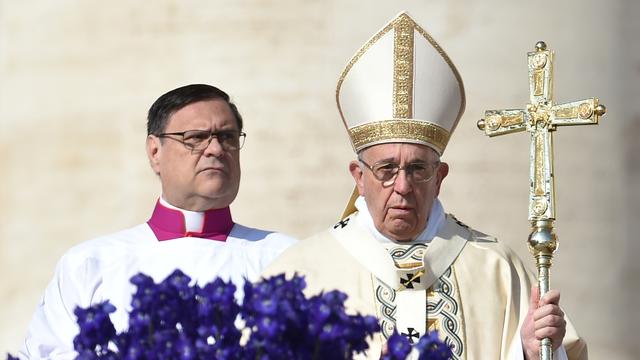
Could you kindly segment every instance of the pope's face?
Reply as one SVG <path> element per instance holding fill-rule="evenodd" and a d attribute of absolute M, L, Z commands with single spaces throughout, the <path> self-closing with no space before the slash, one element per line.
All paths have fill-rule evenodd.
<path fill-rule="evenodd" d="M 160 176 L 164 198 L 173 205 L 187 210 L 198 211 L 227 207 L 235 198 L 239 188 L 240 177 L 239 150 L 225 151 L 220 145 L 217 138 L 213 138 L 208 147 L 203 152 L 193 152 L 185 147 L 182 143 L 172 138 L 160 138 L 150 135 L 147 140 L 147 151 L 152 168 Z M 164 130 L 165 133 L 181 132 L 189 130 L 206 130 L 213 131 L 234 130 L 239 131 L 237 122 L 227 103 L 223 100 L 217 99 L 192 103 L 175 112 L 169 119 Z"/>
<path fill-rule="evenodd" d="M 433 178 L 426 182 L 413 182 L 407 175 L 406 171 L 400 170 L 393 184 L 385 185 L 373 175 L 372 171 L 356 160 L 350 163 L 350 170 L 356 182 L 360 195 L 364 197 L 376 228 L 384 235 L 396 241 L 410 241 L 416 238 L 425 228 L 434 199 L 438 196 L 442 181 L 448 173 L 448 164 L 440 163 Z M 403 143 L 391 143 L 372 146 L 362 151 L 360 156 L 363 161 L 370 165 L 382 163 L 396 163 L 402 168 L 408 164 L 424 163 L 431 164 L 437 163 L 439 156 L 430 148 L 423 145 Z"/>

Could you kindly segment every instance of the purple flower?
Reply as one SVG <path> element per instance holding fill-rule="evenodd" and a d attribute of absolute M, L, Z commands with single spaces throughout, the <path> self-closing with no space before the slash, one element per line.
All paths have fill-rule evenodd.
<path fill-rule="evenodd" d="M 316 337 L 319 349 L 320 358 L 351 358 L 354 353 L 364 352 L 368 347 L 367 339 L 380 329 L 377 320 L 373 316 L 347 315 L 345 310 L 344 303 L 348 296 L 340 291 L 331 291 L 320 294 L 311 298 L 311 319 L 308 330 L 311 335 Z"/>
<path fill-rule="evenodd" d="M 451 347 L 439 339 L 437 331 L 433 331 L 422 336 L 418 341 L 415 347 L 419 354 L 418 360 L 447 360 L 452 358 L 452 352 Z M 412 349 L 410 342 L 405 336 L 401 335 L 394 331 L 387 341 L 387 352 L 382 358 L 382 360 L 403 360 L 408 356 Z"/>
<path fill-rule="evenodd" d="M 78 354 L 77 359 L 86 360 L 100 359 L 151 360 L 177 359 L 182 360 L 216 359 L 225 360 L 258 359 L 264 360 L 293 359 L 301 360 L 324 359 L 351 359 L 354 354 L 364 352 L 368 347 L 367 340 L 381 328 L 374 316 L 348 315 L 345 309 L 346 294 L 339 291 L 331 291 L 308 298 L 303 293 L 306 283 L 303 277 L 295 275 L 290 279 L 281 274 L 253 284 L 247 281 L 244 286 L 244 301 L 239 305 L 235 298 L 236 287 L 232 283 L 217 279 L 203 286 L 190 285 L 192 279 L 178 269 L 159 283 L 155 283 L 152 278 L 141 273 L 130 278 L 136 289 L 132 297 L 127 330 L 117 334 L 108 316 L 116 309 L 108 302 L 100 303 L 84 309 L 78 307 L 75 311 L 81 331 L 74 340 L 74 346 Z M 417 347 L 421 352 L 421 359 L 444 359 L 451 355 L 449 347 L 438 340 L 437 335 L 432 334 L 419 340 Z M 404 359 L 412 348 L 404 337 L 395 334 L 388 340 L 389 352 L 384 359 Z M 243 319 L 247 336 L 246 344 L 240 345 L 241 332 L 239 319 Z"/>
<path fill-rule="evenodd" d="M 270 359 L 294 358 L 299 359 L 350 359 L 355 352 L 362 352 L 369 346 L 366 342 L 367 337 L 380 330 L 376 318 L 357 315 L 347 315 L 343 304 L 347 297 L 343 292 L 335 291 L 320 294 L 308 299 L 304 295 L 303 291 L 306 286 L 304 278 L 296 275 L 288 281 L 282 274 L 264 280 L 257 284 L 245 283 L 245 297 L 241 313 L 251 331 L 251 335 L 245 347 L 245 358 L 263 357 Z"/>
<path fill-rule="evenodd" d="M 88 351 L 94 352 L 98 355 L 105 355 L 109 353 L 108 346 L 109 342 L 116 334 L 115 328 L 108 315 L 115 311 L 115 307 L 107 301 L 93 305 L 85 310 L 77 306 L 74 311 L 81 332 L 73 339 L 75 350 L 79 352 Z"/>
<path fill-rule="evenodd" d="M 387 352 L 382 358 L 382 360 L 401 360 L 405 359 L 411 350 L 411 345 L 409 341 L 406 337 L 401 335 L 395 331 L 388 339 L 387 344 Z"/>
<path fill-rule="evenodd" d="M 132 298 L 131 304 L 133 309 L 146 308 L 154 301 L 154 288 L 155 284 L 152 278 L 142 273 L 137 273 L 139 274 L 133 276 L 130 280 L 131 283 L 137 287 L 137 289 Z"/>
<path fill-rule="evenodd" d="M 419 360 L 446 360 L 451 358 L 453 354 L 450 346 L 439 340 L 437 331 L 434 331 L 421 337 L 415 347 L 420 353 Z"/>

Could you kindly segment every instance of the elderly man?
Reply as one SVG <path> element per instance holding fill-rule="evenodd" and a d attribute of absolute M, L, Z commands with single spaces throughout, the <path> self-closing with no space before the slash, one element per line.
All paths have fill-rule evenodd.
<path fill-rule="evenodd" d="M 128 281 L 135 273 L 144 272 L 160 282 L 177 267 L 199 283 L 208 282 L 217 277 L 230 279 L 239 285 L 247 278 L 253 280 L 258 278 L 261 270 L 295 240 L 282 234 L 247 227 L 234 222 L 229 207 L 238 193 L 240 178 L 239 152 L 245 137 L 241 115 L 224 91 L 209 85 L 188 85 L 171 91 L 159 97 L 149 110 L 146 149 L 151 167 L 158 176 L 162 186 L 162 193 L 149 220 L 145 223 L 129 229 L 79 244 L 68 251 L 58 263 L 55 274 L 33 316 L 21 355 L 27 358 L 74 358 L 72 341 L 78 330 L 73 313 L 77 306 L 86 307 L 109 299 L 118 309 L 111 317 L 118 332 L 127 327 L 127 310 L 134 288 Z"/>
<path fill-rule="evenodd" d="M 377 359 L 386 340 L 395 330 L 413 342 L 428 331 L 435 330 L 452 348 L 455 359 L 538 359 L 540 338 L 550 337 L 558 358 L 586 359 L 586 346 L 579 339 L 559 307 L 559 292 L 551 291 L 538 301 L 537 289 L 530 295 L 531 278 L 518 258 L 511 251 L 491 237 L 469 228 L 444 210 L 437 196 L 450 167 L 439 159 L 464 110 L 465 100 L 462 81 L 451 60 L 433 38 L 403 12 L 369 40 L 350 61 L 339 79 L 337 91 L 338 107 L 358 157 L 348 165 L 357 190 L 340 222 L 329 229 L 290 248 L 268 268 L 265 274 L 298 272 L 305 275 L 311 292 L 334 289 L 344 290 L 349 295 L 348 306 L 355 311 L 377 315 L 382 328 L 381 335 L 372 340 L 369 356 Z"/>

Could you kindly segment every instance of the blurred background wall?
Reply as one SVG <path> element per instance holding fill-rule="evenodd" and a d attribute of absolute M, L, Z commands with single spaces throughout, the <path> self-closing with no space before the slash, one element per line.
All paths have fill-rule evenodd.
<path fill-rule="evenodd" d="M 529 136 L 523 133 L 488 140 L 474 125 L 487 109 L 523 107 L 528 100 L 526 54 L 542 39 L 556 52 L 555 98 L 558 103 L 597 96 L 610 110 L 597 127 L 561 128 L 556 135 L 557 232 L 561 243 L 552 272 L 552 285 L 562 290 L 562 302 L 587 342 L 593 359 L 635 359 L 639 352 L 640 312 L 634 307 L 640 294 L 640 245 L 636 239 L 640 209 L 640 110 L 640 46 L 638 41 L 640 5 L 632 0 L 580 0 L 524 2 L 491 0 L 403 1 L 286 0 L 192 1 L 0 1 L 0 279 L 0 352 L 18 350 L 33 310 L 63 251 L 81 241 L 147 221 L 159 191 L 159 183 L 148 166 L 144 150 L 146 110 L 159 95 L 183 84 L 204 82 L 217 85 L 231 94 L 245 118 L 248 137 L 242 152 L 243 177 L 240 194 L 232 206 L 235 220 L 254 226 L 275 229 L 303 238 L 336 222 L 353 187 L 346 165 L 353 155 L 334 103 L 337 76 L 358 47 L 401 10 L 407 9 L 446 50 L 462 74 L 467 90 L 467 110 L 443 158 L 452 166 L 441 196 L 445 208 L 470 225 L 499 237 L 534 267 L 526 248 Z"/>

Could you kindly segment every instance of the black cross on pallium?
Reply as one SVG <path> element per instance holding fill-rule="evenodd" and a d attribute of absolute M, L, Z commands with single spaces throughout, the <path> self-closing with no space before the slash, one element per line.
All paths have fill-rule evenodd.
<path fill-rule="evenodd" d="M 414 328 L 410 327 L 407 328 L 407 333 L 401 333 L 401 335 L 405 336 L 411 344 L 414 344 L 417 339 L 419 339 L 420 335 Z M 414 339 L 415 337 L 415 341 Z"/>
<path fill-rule="evenodd" d="M 351 218 L 347 218 L 340 221 L 336 224 L 335 224 L 333 228 L 335 229 L 339 228 L 337 227 L 343 228 L 347 225 L 350 219 Z"/>
<path fill-rule="evenodd" d="M 412 289 L 414 288 L 413 284 L 414 282 L 419 283 L 420 281 L 420 273 L 416 274 L 409 273 L 406 275 L 406 279 L 402 278 L 400 278 L 400 282 L 404 287 L 408 289 Z"/>

